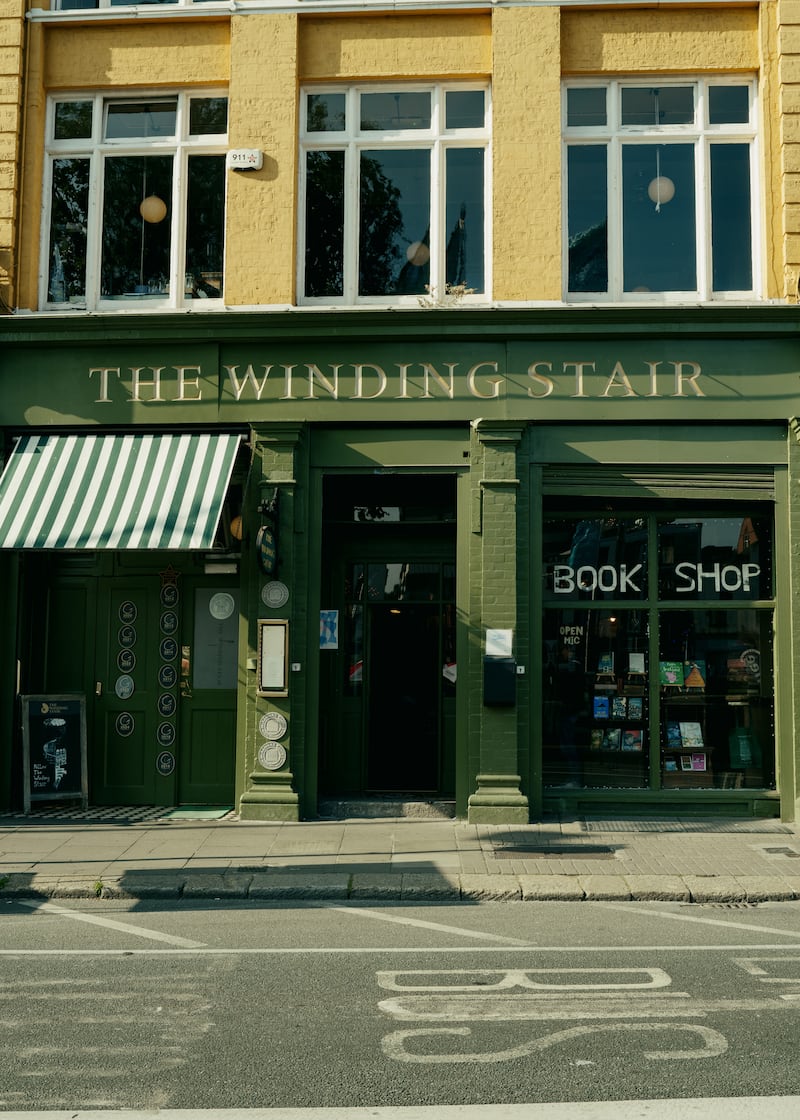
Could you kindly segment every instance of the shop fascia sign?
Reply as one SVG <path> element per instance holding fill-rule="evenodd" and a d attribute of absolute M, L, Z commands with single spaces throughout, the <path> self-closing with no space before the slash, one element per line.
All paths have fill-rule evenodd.
<path fill-rule="evenodd" d="M 212 374 L 199 365 L 92 366 L 87 373 L 96 391 L 95 404 L 110 404 L 124 399 L 149 404 L 204 401 L 204 390 L 210 392 L 209 377 L 221 379 L 222 399 L 237 402 L 268 402 L 314 400 L 349 401 L 391 399 L 402 401 L 458 399 L 492 400 L 506 396 L 542 400 L 550 397 L 614 399 L 705 397 L 700 362 L 688 359 L 644 360 L 625 366 L 621 360 L 606 362 L 573 358 L 561 361 L 533 360 L 523 373 L 502 372 L 498 360 L 482 360 L 473 364 L 444 361 L 399 362 L 390 364 L 361 363 L 224 364 Z"/>

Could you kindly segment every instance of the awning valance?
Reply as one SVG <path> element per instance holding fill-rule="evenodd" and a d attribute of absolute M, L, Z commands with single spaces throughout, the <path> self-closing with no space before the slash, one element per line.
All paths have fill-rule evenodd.
<path fill-rule="evenodd" d="M 229 434 L 165 433 L 105 434 L 95 433 L 68 435 L 42 434 L 19 437 L 0 480 L 0 549 L 172 549 L 176 550 L 207 549 L 212 546 L 241 436 Z"/>

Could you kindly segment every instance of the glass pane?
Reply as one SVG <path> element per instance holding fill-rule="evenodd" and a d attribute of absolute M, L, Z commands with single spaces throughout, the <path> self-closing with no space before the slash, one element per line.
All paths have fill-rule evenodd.
<path fill-rule="evenodd" d="M 189 156 L 186 226 L 185 294 L 193 298 L 221 298 L 223 285 L 225 173 L 225 156 Z"/>
<path fill-rule="evenodd" d="M 483 128 L 485 121 L 485 94 L 483 90 L 474 91 L 445 91 L 445 111 L 446 121 L 445 125 L 446 129 L 469 128 Z"/>
<path fill-rule="evenodd" d="M 77 102 L 58 102 L 55 107 L 54 136 L 55 140 L 69 139 L 90 138 L 92 134 L 92 123 L 93 101 L 79 101 Z"/>
<path fill-rule="evenodd" d="M 569 292 L 606 292 L 608 285 L 607 195 L 607 150 L 604 145 L 572 146 L 568 149 L 568 222 Z"/>
<path fill-rule="evenodd" d="M 670 145 L 624 145 L 622 152 L 623 174 L 623 222 L 624 288 L 626 292 L 693 291 L 697 288 L 695 255 L 696 251 L 694 179 L 694 147 L 690 144 Z"/>
<path fill-rule="evenodd" d="M 446 283 L 452 287 L 464 286 L 468 290 L 479 292 L 484 291 L 484 153 L 482 149 L 466 149 L 448 149 L 446 153 L 446 205 L 445 224 L 446 238 Z"/>
<path fill-rule="evenodd" d="M 417 92 L 396 92 L 364 93 L 360 99 L 361 107 L 360 128 L 365 131 L 388 131 L 418 129 L 428 129 L 431 125 L 431 96 L 429 92 L 419 91 Z"/>
<path fill-rule="evenodd" d="M 749 291 L 752 287 L 750 164 L 750 149 L 748 144 L 713 144 L 710 149 L 711 173 L 712 273 L 713 291 Z"/>
<path fill-rule="evenodd" d="M 309 94 L 307 98 L 307 112 L 306 127 L 308 132 L 332 132 L 343 131 L 345 127 L 346 98 L 344 93 L 328 93 L 326 94 Z"/>
<path fill-rule="evenodd" d="M 345 607 L 342 629 L 342 638 L 344 657 L 342 661 L 344 677 L 343 686 L 345 696 L 356 696 L 361 695 L 363 683 L 364 633 L 363 619 L 364 615 L 364 606 L 352 604 Z"/>
<path fill-rule="evenodd" d="M 430 190 L 430 153 L 426 150 L 376 150 L 361 152 L 360 171 L 359 289 L 360 295 L 423 294 L 429 282 Z"/>
<path fill-rule="evenodd" d="M 631 126 L 661 126 L 694 123 L 694 87 L 667 86 L 659 88 L 626 87 L 621 90 L 621 124 Z"/>
<path fill-rule="evenodd" d="M 57 6 L 58 10 L 67 11 L 67 10 L 90 9 L 99 8 L 99 0 L 60 0 Z"/>
<path fill-rule="evenodd" d="M 749 86 L 725 86 L 711 85 L 708 90 L 709 124 L 749 123 Z"/>
<path fill-rule="evenodd" d="M 606 97 L 606 89 L 602 87 L 594 88 L 568 88 L 567 93 L 567 126 L 575 127 L 601 126 L 607 124 Z"/>
<path fill-rule="evenodd" d="M 580 519 L 570 518 L 546 520 L 543 525 L 545 594 L 568 600 L 587 600 L 594 601 L 644 598 L 647 592 L 647 525 L 645 519 L 634 518 L 622 520 L 613 517 Z"/>
<path fill-rule="evenodd" d="M 659 570 L 659 595 L 661 599 L 702 600 L 748 600 L 769 599 L 772 595 L 772 568 L 771 517 L 751 512 L 727 517 L 708 517 L 694 516 L 660 521 L 658 528 Z"/>
<path fill-rule="evenodd" d="M 394 562 L 382 564 L 368 564 L 367 597 L 369 601 L 385 600 L 404 601 L 438 601 L 440 597 L 440 564 L 431 564 Z"/>
<path fill-rule="evenodd" d="M 227 133 L 228 100 L 226 96 L 215 98 L 190 98 L 189 127 L 190 135 L 219 135 Z"/>
<path fill-rule="evenodd" d="M 176 100 L 163 101 L 108 104 L 106 108 L 106 119 L 105 138 L 109 139 L 171 137 L 175 135 L 177 104 Z"/>
<path fill-rule="evenodd" d="M 87 222 L 89 187 L 89 159 L 60 159 L 54 161 L 51 203 L 50 259 L 47 299 L 52 302 L 84 302 L 85 292 Z"/>
<path fill-rule="evenodd" d="M 169 273 L 171 234 L 170 204 L 172 193 L 173 156 L 111 157 L 105 159 L 101 275 L 101 295 L 105 298 L 144 299 L 165 295 Z M 146 219 L 140 208 L 146 200 Z"/>
<path fill-rule="evenodd" d="M 544 611 L 543 638 L 543 772 L 545 785 L 572 788 L 642 788 L 648 784 L 649 747 L 647 653 L 648 639 L 645 612 L 625 610 L 612 613 L 601 610 L 570 608 Z"/>
<path fill-rule="evenodd" d="M 661 611 L 659 631 L 661 712 L 660 716 L 662 785 L 666 788 L 767 788 L 775 786 L 771 612 L 751 610 Z"/>
<path fill-rule="evenodd" d="M 305 296 L 341 296 L 343 291 L 344 199 L 344 151 L 308 153 L 306 159 L 305 262 Z"/>

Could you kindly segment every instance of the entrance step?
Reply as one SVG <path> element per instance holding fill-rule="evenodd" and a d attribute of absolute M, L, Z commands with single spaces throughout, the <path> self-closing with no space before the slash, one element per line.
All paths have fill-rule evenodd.
<path fill-rule="evenodd" d="M 331 798 L 321 799 L 318 804 L 318 817 L 339 820 L 358 818 L 371 819 L 380 818 L 443 819 L 451 819 L 455 817 L 455 802 L 448 800 L 411 800 L 395 797 L 376 797 L 372 798 Z"/>

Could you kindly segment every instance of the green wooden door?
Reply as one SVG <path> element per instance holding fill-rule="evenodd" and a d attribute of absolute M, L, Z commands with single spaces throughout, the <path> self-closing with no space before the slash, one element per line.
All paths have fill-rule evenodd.
<path fill-rule="evenodd" d="M 233 805 L 236 743 L 236 705 L 238 666 L 239 594 L 235 582 L 224 583 L 217 578 L 213 581 L 187 580 L 183 589 L 184 601 L 181 659 L 180 713 L 180 739 L 178 759 L 178 799 L 183 804 Z"/>
<path fill-rule="evenodd" d="M 94 680 L 88 682 L 87 694 L 90 772 L 90 797 L 94 804 L 121 805 L 168 804 L 172 801 L 171 783 L 164 783 L 158 768 L 158 702 L 159 606 L 157 577 L 149 575 L 122 579 L 102 578 L 98 582 Z"/>

